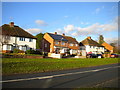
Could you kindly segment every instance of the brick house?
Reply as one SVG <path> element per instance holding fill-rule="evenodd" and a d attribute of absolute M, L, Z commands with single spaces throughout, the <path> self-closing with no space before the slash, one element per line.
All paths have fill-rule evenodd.
<path fill-rule="evenodd" d="M 78 43 L 75 38 L 73 38 L 69 36 L 65 36 L 65 34 L 59 35 L 59 33 L 58 35 L 56 31 L 53 35 L 53 33 L 45 33 L 44 38 L 45 39 L 50 43 L 50 52 L 53 53 L 64 53 L 68 51 L 70 51 L 70 54 L 77 54 L 79 47 Z"/>
<path fill-rule="evenodd" d="M 50 52 L 50 44 L 47 40 L 43 38 L 41 44 L 42 44 L 41 47 L 41 52 Z"/>

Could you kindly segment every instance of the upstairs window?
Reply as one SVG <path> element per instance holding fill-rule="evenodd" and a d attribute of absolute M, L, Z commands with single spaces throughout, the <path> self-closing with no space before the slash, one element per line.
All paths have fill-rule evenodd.
<path fill-rule="evenodd" d="M 55 44 L 59 44 L 59 42 L 57 41 L 55 41 Z"/>
<path fill-rule="evenodd" d="M 73 43 L 70 43 L 70 46 L 73 46 Z"/>
<path fill-rule="evenodd" d="M 75 44 L 75 46 L 78 46 L 78 44 Z"/>
<path fill-rule="evenodd" d="M 45 47 L 47 47 L 47 44 L 45 44 Z"/>
<path fill-rule="evenodd" d="M 33 38 L 32 40 L 30 37 L 29 42 L 33 42 Z"/>
<path fill-rule="evenodd" d="M 65 42 L 62 42 L 62 45 L 65 45 Z"/>
<path fill-rule="evenodd" d="M 25 38 L 24 37 L 20 37 L 19 40 L 21 41 L 25 41 Z"/>

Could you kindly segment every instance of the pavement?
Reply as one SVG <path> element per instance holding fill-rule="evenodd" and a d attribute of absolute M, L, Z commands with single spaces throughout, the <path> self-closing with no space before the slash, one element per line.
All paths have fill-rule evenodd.
<path fill-rule="evenodd" d="M 3 79 L 0 83 L 2 83 L 2 87 L 3 89 L 6 88 L 105 88 L 103 87 L 112 88 L 119 88 L 119 84 L 118 80 L 119 80 L 118 72 L 118 68 L 120 68 L 120 66 L 117 65 L 119 64 L 112 64 L 110 65 L 106 65 L 90 67 L 78 69 L 68 70 L 59 71 L 51 72 L 40 73 L 32 74 L 25 74 L 17 75 L 3 76 L 2 79 Z"/>

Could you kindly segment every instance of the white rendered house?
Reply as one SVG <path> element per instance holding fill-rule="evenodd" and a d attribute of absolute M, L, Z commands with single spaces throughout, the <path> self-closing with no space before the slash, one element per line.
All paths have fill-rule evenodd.
<path fill-rule="evenodd" d="M 4 52 L 8 52 L 12 51 L 16 48 L 24 51 L 31 49 L 35 50 L 36 48 L 36 38 L 32 35 L 24 30 L 18 26 L 14 25 L 14 22 L 9 23 L 11 24 L 5 24 L 1 26 L 2 30 L 1 28 L 2 32 L 1 30 L 0 45 L 0 47 L 3 53 Z"/>
<path fill-rule="evenodd" d="M 85 51 L 87 53 L 85 54 L 92 53 L 97 54 L 101 54 L 105 52 L 105 50 L 104 46 L 101 45 L 95 41 L 90 38 L 92 37 L 87 37 L 87 38 L 80 42 L 80 49 L 81 51 Z"/>

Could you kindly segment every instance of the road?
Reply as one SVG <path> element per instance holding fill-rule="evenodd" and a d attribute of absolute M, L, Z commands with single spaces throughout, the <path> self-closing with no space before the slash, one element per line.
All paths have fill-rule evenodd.
<path fill-rule="evenodd" d="M 119 64 L 110 64 L 112 65 L 107 65 L 91 67 L 84 68 L 71 70 L 65 70 L 61 71 L 49 72 L 33 74 L 28 74 L 16 75 L 4 76 L 2 77 L 3 81 L 0 82 L 1 84 L 2 82 L 2 86 L 3 90 L 5 88 L 80 88 L 97 87 L 105 87 L 112 88 L 110 87 L 118 88 L 118 81 L 117 81 L 119 77 L 118 76 L 118 68 L 120 68 L 120 66 L 117 65 Z"/>

